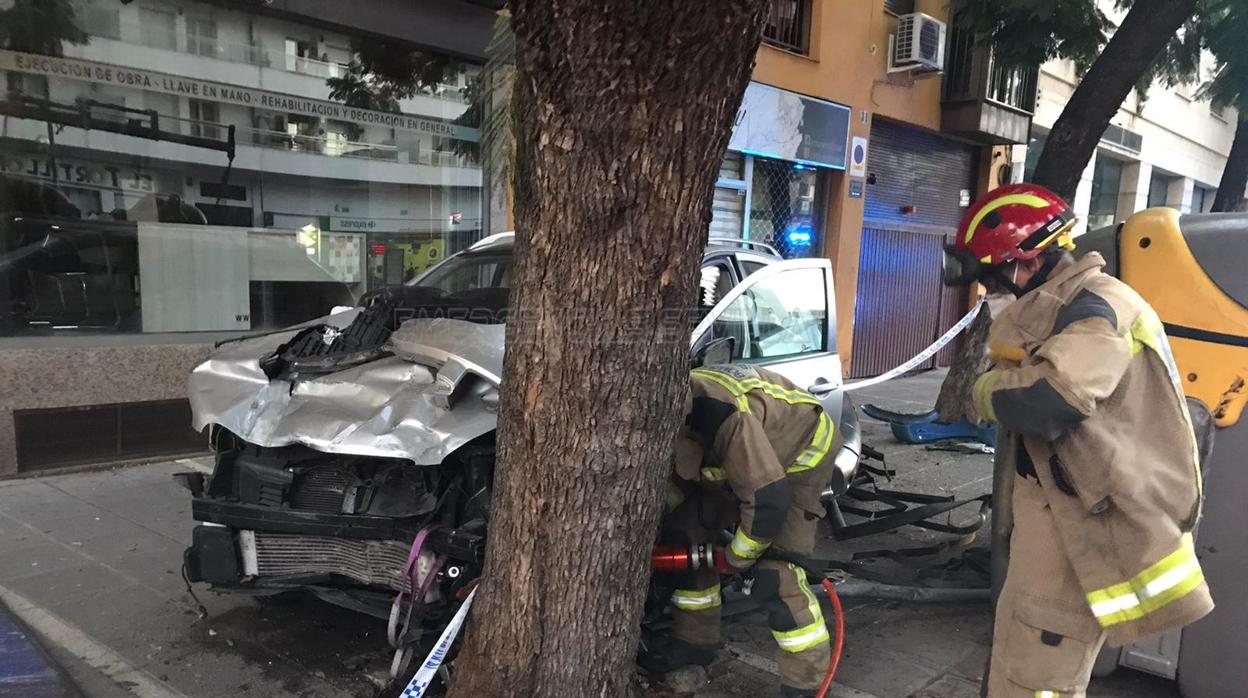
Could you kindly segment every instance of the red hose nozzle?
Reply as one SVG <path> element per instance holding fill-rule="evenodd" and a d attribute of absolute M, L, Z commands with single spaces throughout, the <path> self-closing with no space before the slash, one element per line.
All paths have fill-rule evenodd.
<path fill-rule="evenodd" d="M 653 548 L 651 559 L 651 570 L 656 573 L 683 574 L 703 569 L 714 569 L 724 575 L 732 572 L 726 563 L 723 547 L 714 547 L 708 544 L 696 544 L 691 546 L 669 545 L 658 545 Z"/>

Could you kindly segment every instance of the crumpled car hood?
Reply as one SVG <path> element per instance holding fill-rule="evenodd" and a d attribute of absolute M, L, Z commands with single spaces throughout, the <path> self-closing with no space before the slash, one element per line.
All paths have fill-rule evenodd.
<path fill-rule="evenodd" d="M 436 465 L 465 443 L 496 429 L 496 392 L 502 367 L 504 326 L 478 324 L 445 318 L 407 320 L 389 339 L 396 355 L 324 375 L 268 380 L 258 362 L 292 337 L 305 325 L 281 332 L 224 344 L 193 370 L 188 384 L 195 430 L 217 424 L 253 444 L 271 448 L 299 444 L 327 453 L 410 459 L 420 465 Z M 345 328 L 359 312 L 354 309 L 309 323 Z"/>

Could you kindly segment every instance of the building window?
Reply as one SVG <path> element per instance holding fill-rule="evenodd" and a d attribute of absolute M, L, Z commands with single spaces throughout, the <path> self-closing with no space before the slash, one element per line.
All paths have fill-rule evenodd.
<path fill-rule="evenodd" d="M 1216 193 L 1216 189 L 1207 187 L 1197 184 L 1193 189 L 1191 204 L 1191 213 L 1202 213 L 1207 212 L 1211 209 Z"/>
<path fill-rule="evenodd" d="M 210 57 L 217 57 L 218 52 L 217 35 L 217 27 L 215 21 L 210 18 L 187 18 L 187 51 L 193 54 Z"/>
<path fill-rule="evenodd" d="M 1148 207 L 1152 208 L 1157 207 L 1166 206 L 1169 199 L 1169 187 L 1175 178 L 1160 172 L 1154 170 L 1151 176 L 1148 197 Z"/>
<path fill-rule="evenodd" d="M 171 11 L 163 10 L 144 6 L 140 11 L 140 39 L 143 45 L 153 48 L 176 51 L 177 45 L 175 14 Z"/>
<path fill-rule="evenodd" d="M 90 35 L 116 40 L 121 39 L 120 24 L 120 16 L 117 3 L 111 3 L 106 0 L 89 0 L 82 7 L 79 14 L 80 20 L 79 26 Z"/>
<path fill-rule="evenodd" d="M 1092 230 L 1111 225 L 1115 222 L 1118 205 L 1122 168 L 1122 162 L 1103 155 L 1098 155 L 1095 163 L 1090 207 L 1088 217 L 1088 229 Z"/>
<path fill-rule="evenodd" d="M 813 0 L 771 0 L 763 29 L 763 41 L 780 48 L 802 54 L 808 54 L 809 47 L 810 8 Z"/>
<path fill-rule="evenodd" d="M 73 0 L 50 7 L 91 32 L 91 41 L 71 47 L 50 27 L 25 27 L 31 32 L 51 31 L 33 51 L 50 55 L 6 67 L 8 87 L 53 103 L 38 119 L 9 116 L 3 122 L 4 149 L 0 162 L 0 247 L 12 264 L 0 264 L 0 341 L 17 336 L 57 337 L 182 332 L 237 334 L 276 329 L 320 317 L 334 306 L 349 305 L 387 281 L 402 282 L 483 236 L 479 161 L 467 155 L 479 142 L 469 105 L 459 95 L 405 100 L 392 121 L 365 110 L 344 109 L 348 97 L 330 98 L 324 66 L 350 61 L 350 47 L 369 37 L 359 30 L 255 11 L 246 3 L 231 3 L 229 16 L 209 11 L 220 2 Z M 435 77 L 438 83 L 463 84 L 457 58 L 395 39 L 394 51 L 433 56 L 448 67 Z M 247 60 L 280 70 L 287 66 L 318 79 L 261 80 L 255 70 L 229 69 L 221 62 Z M 397 3 L 394 21 L 417 24 L 430 16 L 421 3 Z M 80 60 L 125 78 L 95 81 L 74 73 Z M 187 229 L 212 224 L 211 245 Z M 430 148 L 436 131 L 440 148 Z"/>
<path fill-rule="evenodd" d="M 310 63 L 316 61 L 316 42 L 302 41 L 288 38 L 285 42 L 285 54 L 286 70 L 293 72 L 299 72 L 306 73 L 310 72 Z"/>
<path fill-rule="evenodd" d="M 909 14 L 915 12 L 915 0 L 885 0 L 885 10 L 897 15 Z"/>
<path fill-rule="evenodd" d="M 190 130 L 192 136 L 216 139 L 220 137 L 220 129 L 215 124 L 220 124 L 220 113 L 218 103 L 199 100 L 189 100 L 190 121 L 191 119 Z"/>
<path fill-rule="evenodd" d="M 1033 181 L 1034 174 L 1037 164 L 1045 146 L 1046 138 L 1043 136 L 1033 135 L 1030 139 L 1027 145 L 1024 164 L 1023 181 L 1029 182 Z"/>

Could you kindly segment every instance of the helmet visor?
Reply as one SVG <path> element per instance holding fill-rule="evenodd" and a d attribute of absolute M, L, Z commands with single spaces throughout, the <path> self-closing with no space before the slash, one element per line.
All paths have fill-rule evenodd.
<path fill-rule="evenodd" d="M 945 245 L 944 252 L 942 270 L 943 283 L 947 286 L 968 286 L 979 281 L 990 271 L 991 267 L 983 263 L 967 250 L 953 245 Z"/>

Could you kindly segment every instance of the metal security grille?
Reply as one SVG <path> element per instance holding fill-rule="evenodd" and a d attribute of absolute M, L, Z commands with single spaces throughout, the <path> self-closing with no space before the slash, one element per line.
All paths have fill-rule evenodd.
<path fill-rule="evenodd" d="M 190 429 L 191 419 L 189 402 L 185 400 L 158 401 L 16 411 L 13 416 L 16 438 L 18 470 L 22 472 L 100 462 L 182 455 L 202 451 L 205 447 L 204 437 Z"/>
<path fill-rule="evenodd" d="M 809 257 L 820 254 L 822 248 L 820 239 L 821 217 L 817 204 L 820 199 L 818 170 L 779 160 L 754 158 L 750 212 L 749 239 L 773 245 L 786 259 Z"/>
<path fill-rule="evenodd" d="M 798 53 L 805 54 L 809 51 L 809 28 L 811 0 L 771 0 L 763 29 L 763 40 L 767 43 Z"/>

